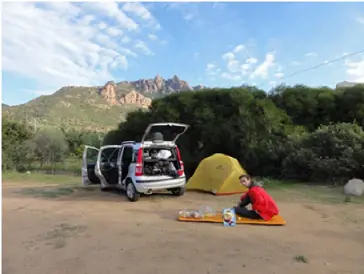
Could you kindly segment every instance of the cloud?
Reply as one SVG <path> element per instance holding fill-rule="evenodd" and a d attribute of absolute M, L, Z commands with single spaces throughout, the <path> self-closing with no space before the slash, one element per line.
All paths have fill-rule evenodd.
<path fill-rule="evenodd" d="M 224 60 L 234 60 L 235 58 L 235 57 L 234 53 L 230 52 L 223 54 L 222 57 Z"/>
<path fill-rule="evenodd" d="M 235 53 L 237 53 L 245 49 L 245 45 L 241 44 L 240 44 L 236 46 L 233 51 Z"/>
<path fill-rule="evenodd" d="M 108 27 L 110 28 L 106 28 L 107 35 L 108 33 L 111 36 L 120 36 L 124 33 L 123 32 L 122 30 L 115 27 Z"/>
<path fill-rule="evenodd" d="M 250 78 L 252 78 L 252 79 L 256 77 L 266 78 L 268 74 L 269 68 L 273 67 L 274 66 L 275 54 L 272 52 L 266 54 L 265 59 L 254 71 L 255 72 L 251 73 Z"/>
<path fill-rule="evenodd" d="M 242 63 L 241 68 L 244 72 L 245 71 L 249 70 L 251 67 L 251 65 L 247 63 L 243 64 Z"/>
<path fill-rule="evenodd" d="M 223 74 L 222 72 L 222 76 L 221 74 L 222 78 L 223 78 L 235 81 L 240 81 L 242 79 L 240 75 L 233 75 L 229 73 L 224 72 Z"/>
<path fill-rule="evenodd" d="M 356 19 L 358 20 L 357 21 L 362 24 L 364 24 L 364 17 L 360 17 Z"/>
<path fill-rule="evenodd" d="M 206 66 L 206 73 L 209 75 L 214 75 L 218 74 L 221 70 L 222 69 L 217 68 L 215 64 L 211 63 L 208 63 Z"/>
<path fill-rule="evenodd" d="M 154 41 L 158 39 L 158 37 L 154 34 L 149 34 L 148 37 L 149 39 Z"/>
<path fill-rule="evenodd" d="M 215 65 L 210 63 L 208 65 L 207 63 L 207 68 L 205 69 L 210 70 L 215 68 Z"/>
<path fill-rule="evenodd" d="M 235 46 L 233 50 L 222 55 L 222 58 L 225 62 L 226 66 L 226 70 L 221 75 L 222 78 L 233 80 L 242 80 L 247 76 L 251 79 L 257 78 L 261 78 L 263 79 L 267 77 L 270 69 L 273 67 L 277 67 L 276 74 L 276 78 L 283 77 L 282 67 L 274 62 L 275 58 L 275 52 L 270 52 L 266 54 L 265 59 L 261 64 L 258 64 L 258 59 L 250 55 L 250 50 L 244 44 L 240 44 Z M 237 54 L 237 53 L 244 51 L 242 54 Z"/>
<path fill-rule="evenodd" d="M 83 3 L 79 5 L 76 5 L 70 2 L 50 2 L 46 5 L 50 5 L 56 8 L 54 11 L 58 13 L 62 12 L 62 6 L 67 5 L 72 8 L 79 6 L 80 8 L 80 14 L 87 12 L 93 12 L 99 15 L 105 16 L 110 19 L 114 20 L 122 26 L 129 30 L 135 30 L 139 28 L 139 25 L 133 20 L 124 13 L 119 7 L 117 2 L 103 2 Z"/>
<path fill-rule="evenodd" d="M 255 64 L 259 61 L 255 58 L 251 57 L 247 59 L 246 62 L 248 64 Z"/>
<path fill-rule="evenodd" d="M 234 73 L 239 73 L 241 70 L 240 66 L 240 62 L 236 60 L 229 60 L 228 64 L 227 65 L 227 70 L 228 68 L 229 72 Z"/>
<path fill-rule="evenodd" d="M 225 60 L 234 60 L 236 58 L 235 55 L 236 54 L 246 49 L 245 45 L 241 44 L 240 44 L 236 46 L 233 50 L 234 51 L 228 52 L 222 55 L 222 58 Z"/>
<path fill-rule="evenodd" d="M 154 52 L 150 50 L 148 46 L 142 41 L 139 40 L 135 45 L 134 47 L 141 50 L 145 55 L 154 55 Z"/>
<path fill-rule="evenodd" d="M 274 76 L 277 78 L 283 78 L 284 77 L 284 73 L 280 72 L 277 72 L 277 74 L 276 72 Z"/>
<path fill-rule="evenodd" d="M 167 6 L 168 9 L 173 9 L 178 11 L 181 13 L 184 20 L 189 21 L 197 22 L 201 20 L 195 20 L 199 17 L 198 8 L 198 3 L 189 3 L 185 2 L 177 3 L 179 2 L 174 2 L 172 3 L 168 3 Z"/>
<path fill-rule="evenodd" d="M 183 16 L 183 17 L 186 21 L 190 21 L 194 19 L 195 16 L 194 13 L 190 12 L 189 13 L 185 13 Z"/>
<path fill-rule="evenodd" d="M 129 43 L 131 41 L 130 37 L 126 36 L 124 36 L 121 40 L 122 43 Z"/>
<path fill-rule="evenodd" d="M 20 75 L 36 82 L 39 87 L 38 91 L 55 89 L 67 85 L 98 85 L 114 78 L 112 73 L 116 70 L 126 70 L 129 65 L 129 59 L 138 57 L 137 53 L 123 45 L 132 41 L 135 30 L 143 30 L 142 23 L 146 20 L 151 20 L 151 15 L 140 9 L 136 9 L 134 5 L 123 5 L 124 10 L 128 10 L 136 15 L 133 19 L 127 16 L 116 2 L 89 3 L 53 2 L 8 2 L 3 4 L 2 32 L 3 42 L 3 70 L 9 72 Z M 135 45 L 135 49 L 139 49 L 145 54 L 150 55 L 152 52 L 144 41 L 138 40 Z"/>
<path fill-rule="evenodd" d="M 123 5 L 123 10 L 128 13 L 136 15 L 136 16 L 141 18 L 152 26 L 157 29 L 160 29 L 161 26 L 159 24 L 148 10 L 148 9 L 144 7 L 141 3 L 135 2 L 130 2 Z"/>
<path fill-rule="evenodd" d="M 316 57 L 317 55 L 317 54 L 313 52 L 308 52 L 310 53 L 306 53 L 305 56 L 308 57 Z"/>
<path fill-rule="evenodd" d="M 346 68 L 347 66 L 347 70 L 346 72 L 348 75 L 351 81 L 357 82 L 360 83 L 364 83 L 364 57 L 359 61 L 346 61 L 345 64 Z"/>

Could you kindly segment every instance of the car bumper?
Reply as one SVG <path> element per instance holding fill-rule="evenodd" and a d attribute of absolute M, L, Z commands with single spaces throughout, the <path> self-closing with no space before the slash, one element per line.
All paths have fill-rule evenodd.
<path fill-rule="evenodd" d="M 135 186 L 138 192 L 141 193 L 152 193 L 150 192 L 161 190 L 173 188 L 184 187 L 186 184 L 186 180 L 185 176 L 180 178 L 172 179 L 171 178 L 163 180 L 151 180 L 153 179 L 147 180 L 137 180 Z"/>

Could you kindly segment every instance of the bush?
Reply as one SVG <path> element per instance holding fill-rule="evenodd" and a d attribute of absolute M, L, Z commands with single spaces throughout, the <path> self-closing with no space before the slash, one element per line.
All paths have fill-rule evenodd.
<path fill-rule="evenodd" d="M 293 179 L 320 181 L 330 182 L 341 181 L 354 177 L 359 177 L 363 175 L 364 157 L 364 132 L 362 128 L 356 124 L 345 123 L 333 124 L 335 125 L 322 126 L 312 133 L 306 133 L 291 141 L 292 146 L 291 150 L 285 158 L 282 164 L 284 177 Z"/>

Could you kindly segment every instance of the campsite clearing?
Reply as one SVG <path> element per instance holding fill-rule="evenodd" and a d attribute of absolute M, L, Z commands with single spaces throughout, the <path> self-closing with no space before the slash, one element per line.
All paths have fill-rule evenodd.
<path fill-rule="evenodd" d="M 86 273 L 90 274 L 109 273 L 204 273 L 281 273 L 285 271 L 291 273 L 364 273 L 364 239 L 363 235 L 364 217 L 364 198 L 355 199 L 353 203 L 344 204 L 342 195 L 334 188 L 300 186 L 268 186 L 269 191 L 277 201 L 282 214 L 288 223 L 284 227 L 261 227 L 244 225 L 228 228 L 221 224 L 183 223 L 176 221 L 178 211 L 182 209 L 195 209 L 207 205 L 216 208 L 221 208 L 233 205 L 240 196 L 215 196 L 207 194 L 186 192 L 185 196 L 177 198 L 170 195 L 155 195 L 143 198 L 137 203 L 127 202 L 125 195 L 115 192 L 101 192 L 97 187 L 85 188 L 74 185 L 75 181 L 70 180 L 66 183 L 61 183 L 58 179 L 47 182 L 39 182 L 7 180 L 5 175 L 3 185 L 3 272 L 9 274 L 17 273 L 40 274 Z"/>

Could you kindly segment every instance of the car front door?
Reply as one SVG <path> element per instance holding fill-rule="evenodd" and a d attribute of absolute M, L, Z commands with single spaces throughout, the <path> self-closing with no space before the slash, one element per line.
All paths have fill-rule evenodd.
<path fill-rule="evenodd" d="M 99 151 L 100 150 L 96 148 L 91 146 L 85 146 L 84 153 L 83 151 L 82 166 L 82 182 L 84 186 L 86 186 L 94 184 L 100 184 L 100 179 L 96 176 L 95 172 L 95 168 L 98 156 Z"/>

